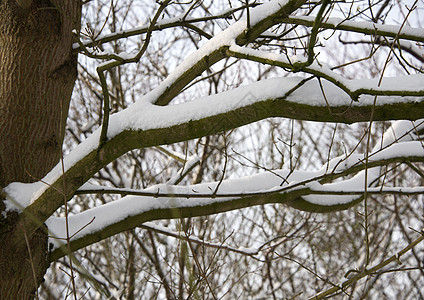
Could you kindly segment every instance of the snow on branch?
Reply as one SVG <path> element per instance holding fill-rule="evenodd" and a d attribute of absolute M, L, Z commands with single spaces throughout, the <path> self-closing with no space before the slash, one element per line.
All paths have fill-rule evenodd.
<path fill-rule="evenodd" d="M 249 18 L 243 17 L 223 31 L 212 38 L 199 49 L 193 53 L 186 59 L 156 88 L 154 92 L 157 96 L 151 98 L 154 103 L 160 105 L 166 105 L 190 82 L 208 68 L 225 57 L 225 49 L 234 43 L 241 45 L 245 45 L 254 40 L 262 33 L 276 23 L 277 19 L 286 17 L 307 1 L 305 0 L 274 0 L 250 9 Z M 103 58 L 110 58 L 97 67 L 102 68 L 106 66 L 111 67 L 124 64 L 129 62 L 133 62 L 132 56 L 124 52 L 122 55 L 118 54 L 105 55 Z M 155 24 L 151 24 L 153 30 Z"/>
<path fill-rule="evenodd" d="M 406 188 L 377 186 L 380 175 L 379 166 L 393 162 L 414 161 L 424 161 L 424 147 L 416 132 L 424 127 L 423 122 L 400 121 L 394 124 L 385 134 L 383 140 L 368 156 L 368 163 L 364 158 L 365 154 L 353 154 L 334 159 L 317 171 L 279 170 L 233 179 L 186 186 L 180 186 L 164 184 L 156 185 L 144 190 L 138 191 L 127 189 L 114 189 L 85 185 L 78 192 L 83 193 L 109 192 L 128 195 L 116 201 L 69 216 L 70 232 L 72 237 L 71 246 L 74 250 L 147 221 L 165 218 L 176 218 L 209 214 L 269 203 L 283 203 L 302 210 L 319 211 L 328 211 L 345 209 L 361 201 L 364 192 L 367 188 L 371 193 L 401 193 L 410 194 L 424 191 L 424 187 Z M 65 218 L 50 217 L 47 221 L 47 225 L 52 231 L 53 236 L 59 239 L 64 238 Z M 357 173 L 354 177 L 331 183 L 336 178 Z M 220 183 L 218 193 L 213 192 Z"/>

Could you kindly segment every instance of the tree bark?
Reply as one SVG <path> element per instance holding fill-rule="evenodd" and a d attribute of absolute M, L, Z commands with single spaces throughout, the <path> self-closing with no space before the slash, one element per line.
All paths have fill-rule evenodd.
<path fill-rule="evenodd" d="M 59 161 L 70 100 L 76 77 L 77 56 L 72 53 L 73 29 L 79 30 L 81 14 L 81 0 L 35 0 L 31 1 L 1 0 L 0 7 L 0 189 L 12 182 L 32 182 L 42 178 Z M 16 224 L 20 218 L 32 218 L 13 212 L 4 213 L 5 205 L 0 200 L 0 242 L 1 246 L 0 257 L 0 299 L 23 299 L 32 298 L 48 266 L 47 232 L 46 228 L 41 228 L 34 234 L 28 236 L 23 228 L 17 228 Z"/>

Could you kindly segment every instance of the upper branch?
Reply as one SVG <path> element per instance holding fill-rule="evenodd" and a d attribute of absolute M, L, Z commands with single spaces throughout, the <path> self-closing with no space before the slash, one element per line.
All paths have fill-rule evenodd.
<path fill-rule="evenodd" d="M 321 28 L 331 29 L 340 31 L 344 31 L 361 33 L 373 36 L 382 36 L 420 42 L 424 42 L 424 33 L 422 28 L 416 28 L 405 26 L 399 32 L 400 26 L 392 25 L 386 25 L 363 21 L 364 22 L 350 21 L 338 18 L 332 18 L 327 19 L 320 24 Z M 310 27 L 314 25 L 315 18 L 311 16 L 290 16 L 290 17 L 280 21 L 283 23 L 302 25 Z"/>

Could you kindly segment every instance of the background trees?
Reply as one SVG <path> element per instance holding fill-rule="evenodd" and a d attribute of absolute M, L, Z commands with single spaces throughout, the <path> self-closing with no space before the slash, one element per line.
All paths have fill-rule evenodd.
<path fill-rule="evenodd" d="M 23 184 L 12 184 L 4 189 L 9 205 L 26 206 L 21 222 L 30 233 L 39 226 L 34 220 L 46 222 L 51 235 L 64 238 L 65 246 L 78 251 L 68 257 L 66 249 L 54 248 L 51 253 L 52 265 L 39 292 L 42 298 L 62 298 L 70 293 L 77 297 L 172 298 L 306 298 L 327 290 L 331 293 L 356 298 L 388 297 L 411 298 L 420 295 L 422 283 L 422 248 L 417 247 L 398 258 L 404 265 L 383 264 L 420 236 L 422 217 L 422 171 L 421 122 L 400 122 L 391 130 L 385 121 L 396 119 L 414 120 L 423 116 L 422 31 L 419 18 L 422 2 L 365 1 L 341 2 L 273 1 L 269 3 L 228 1 L 128 2 L 89 1 L 83 4 L 81 31 L 76 31 L 75 53 L 79 52 L 78 78 L 71 103 L 64 145 L 65 161 L 38 183 L 27 186 L 28 196 L 22 197 Z M 227 181 L 256 173 L 263 174 L 235 182 Z M 315 213 L 351 208 L 347 211 L 322 214 Z M 284 203 L 307 212 L 272 203 Z M 349 278 L 340 289 L 340 281 Z"/>

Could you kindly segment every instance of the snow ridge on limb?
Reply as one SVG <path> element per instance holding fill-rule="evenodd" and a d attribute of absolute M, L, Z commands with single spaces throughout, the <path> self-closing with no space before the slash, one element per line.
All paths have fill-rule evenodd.
<path fill-rule="evenodd" d="M 245 16 L 222 32 L 211 39 L 199 49 L 193 53 L 176 68 L 159 86 L 154 92 L 162 94 L 158 97 L 151 98 L 150 102 L 159 105 L 166 105 L 190 82 L 215 63 L 226 57 L 226 50 L 231 44 L 235 43 L 241 46 L 253 41 L 262 33 L 275 24 L 277 20 L 293 12 L 306 2 L 306 0 L 274 0 L 250 9 L 250 13 L 249 24 L 247 24 L 247 19 Z"/>
<path fill-rule="evenodd" d="M 380 166 L 385 165 L 389 162 L 418 161 L 424 161 L 424 150 L 419 133 L 424 127 L 424 122 L 399 121 L 394 123 L 385 133 L 383 139 L 370 153 L 367 166 L 363 154 L 353 154 L 336 158 L 317 171 L 277 170 L 240 178 L 221 181 L 218 192 L 212 194 L 219 182 L 212 182 L 186 186 L 180 186 L 164 184 L 156 185 L 144 190 L 114 189 L 90 185 L 83 186 L 78 193 L 115 193 L 128 195 L 116 201 L 69 216 L 70 231 L 72 236 L 71 249 L 76 250 L 94 242 L 147 221 L 165 218 L 176 218 L 222 212 L 267 203 L 281 203 L 306 211 L 324 212 L 347 209 L 362 200 L 365 184 L 368 185 L 370 193 L 384 192 L 389 193 L 415 193 L 424 191 L 424 187 L 406 188 L 377 186 L 380 175 Z M 58 238 L 50 241 L 58 247 L 60 239 L 64 236 L 64 218 L 51 217 L 47 222 L 48 227 L 53 229 L 53 235 Z M 334 179 L 357 173 L 352 178 L 332 183 Z M 62 250 L 56 249 L 53 256 L 63 256 Z M 368 181 L 365 183 L 365 169 L 368 165 Z"/>
<path fill-rule="evenodd" d="M 386 165 L 397 156 L 404 157 L 403 162 L 409 158 L 413 162 L 415 157 L 419 158 L 424 156 L 424 146 L 421 140 L 420 132 L 424 129 L 424 118 L 415 122 L 405 121 L 397 121 L 386 131 L 380 144 L 376 145 L 368 156 L 368 162 L 365 166 L 365 154 L 361 155 L 355 154 L 344 159 L 339 157 L 329 162 L 328 165 L 323 167 L 332 172 L 336 171 L 341 167 L 341 171 L 348 170 L 360 164 L 369 168 L 356 174 L 353 178 L 333 183 L 323 184 L 317 181 L 310 185 L 312 193 L 320 193 L 320 195 L 310 195 L 304 196 L 289 204 L 294 207 L 300 209 L 305 206 L 307 210 L 320 211 L 322 206 L 330 206 L 348 203 L 355 204 L 363 200 L 363 194 L 371 188 L 370 193 L 386 192 L 401 193 L 416 193 L 422 191 L 423 187 L 408 189 L 402 187 L 386 188 L 383 186 L 376 187 L 379 182 L 380 176 L 380 166 L 373 167 L 373 162 L 382 161 Z M 326 191 L 331 192 L 326 195 Z M 365 172 L 368 173 L 366 177 Z"/>

